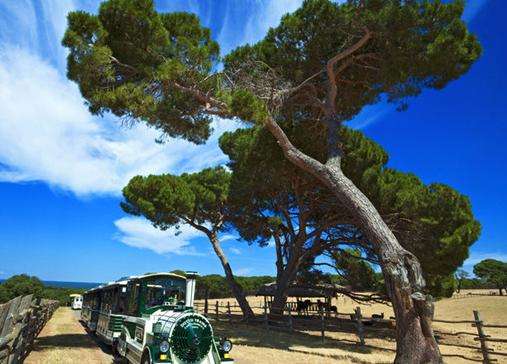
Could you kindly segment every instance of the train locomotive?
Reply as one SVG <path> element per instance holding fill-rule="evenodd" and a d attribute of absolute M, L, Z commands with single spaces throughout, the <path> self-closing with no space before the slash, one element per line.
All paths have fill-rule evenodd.
<path fill-rule="evenodd" d="M 232 345 L 228 339 L 215 336 L 209 320 L 194 309 L 196 272 L 187 272 L 186 277 L 171 273 L 153 273 L 130 278 L 120 284 L 123 289 L 113 290 L 104 287 L 118 287 L 118 283 L 106 286 L 89 292 L 95 297 L 99 292 L 108 294 L 105 296 L 101 295 L 101 312 L 93 317 L 102 317 L 103 322 L 110 322 L 112 326 L 103 327 L 111 334 L 98 336 L 105 342 L 111 345 L 116 356 L 130 363 L 153 364 L 163 363 L 186 364 L 202 364 L 235 363 L 230 356 Z M 88 327 L 99 328 L 105 325 L 85 322 Z M 115 320 L 104 320 L 109 315 Z M 116 305 L 107 305 L 112 299 Z M 118 292 L 118 297 L 111 296 L 114 292 Z"/>

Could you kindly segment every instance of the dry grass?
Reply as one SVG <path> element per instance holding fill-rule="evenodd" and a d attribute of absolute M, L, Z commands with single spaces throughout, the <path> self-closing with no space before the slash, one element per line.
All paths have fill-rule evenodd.
<path fill-rule="evenodd" d="M 73 311 L 67 307 L 61 307 L 56 311 L 51 319 L 42 330 L 35 342 L 34 348 L 25 361 L 25 364 L 67 364 L 83 362 L 97 364 L 112 364 L 112 357 L 103 346 L 99 346 L 95 339 L 86 332 L 78 320 L 79 311 Z"/>
<path fill-rule="evenodd" d="M 232 355 L 238 364 L 291 363 L 391 363 L 394 357 L 395 345 L 392 328 L 366 328 L 366 346 L 360 347 L 357 343 L 354 326 L 344 323 L 334 331 L 326 332 L 326 340 L 322 344 L 319 331 L 302 330 L 292 334 L 272 329 L 266 330 L 262 324 L 251 325 L 235 322 L 212 322 L 215 332 L 231 338 L 234 344 Z M 99 347 L 94 339 L 86 333 L 78 322 L 76 313 L 67 308 L 60 308 L 46 326 L 37 340 L 35 348 L 26 361 L 27 364 L 72 363 L 83 361 L 90 363 L 112 363 L 112 358 L 107 348 Z M 490 324 L 505 324 L 507 320 L 507 297 L 489 296 L 466 296 L 466 290 L 464 298 L 440 300 L 436 304 L 436 319 L 457 320 L 473 320 L 473 310 L 478 308 L 484 321 Z M 452 324 L 434 323 L 435 331 L 441 336 L 440 347 L 446 363 L 465 363 L 482 362 L 480 354 L 477 350 L 460 347 L 464 344 L 479 348 L 479 344 L 470 336 L 462 334 L 452 335 L 461 332 L 475 333 L 476 329 L 469 324 Z M 380 304 L 361 305 L 362 314 L 367 317 L 374 313 L 384 312 L 385 317 L 392 316 L 392 309 L 388 306 Z M 357 304 L 348 298 L 340 297 L 332 303 L 337 305 L 339 312 L 352 313 Z M 507 338 L 507 329 L 496 329 L 486 328 L 486 333 L 494 337 Z M 248 297 L 258 314 L 262 314 L 262 298 Z M 489 346 L 497 351 L 507 352 L 507 344 L 491 344 Z M 496 357 L 499 363 L 506 362 L 507 357 Z M 222 304 L 228 301 L 233 305 L 234 299 L 220 300 Z M 214 310 L 214 301 L 210 301 L 210 313 Z"/>
<path fill-rule="evenodd" d="M 267 331 L 261 326 L 254 327 L 236 323 L 232 324 L 222 322 L 214 325 L 218 333 L 228 335 L 236 344 L 232 353 L 239 364 L 268 363 L 275 360 L 279 363 L 361 363 L 389 363 L 393 361 L 396 347 L 392 329 L 366 329 L 366 346 L 362 348 L 357 345 L 357 338 L 353 327 L 344 325 L 339 331 L 326 332 L 326 342 L 322 344 L 319 331 L 304 331 L 291 335 L 273 330 Z M 484 322 L 491 324 L 507 324 L 507 297 L 491 296 L 466 296 L 467 293 L 488 293 L 489 290 L 481 291 L 462 291 L 463 298 L 451 298 L 436 302 L 435 319 L 456 320 L 473 320 L 473 310 L 478 308 Z M 481 354 L 475 349 L 464 348 L 459 346 L 467 345 L 479 348 L 479 343 L 471 336 L 464 334 L 454 335 L 459 332 L 476 333 L 476 329 L 469 324 L 454 324 L 434 323 L 435 331 L 441 336 L 440 347 L 446 363 L 465 363 L 482 362 Z M 362 313 L 366 317 L 383 312 L 386 318 L 393 315 L 392 308 L 386 305 L 376 303 L 369 305 L 360 305 Z M 340 297 L 333 302 L 341 313 L 351 313 L 358 304 L 347 297 Z M 507 338 L 507 329 L 499 329 L 485 328 L 486 333 L 492 337 Z M 489 347 L 501 352 L 507 352 L 507 344 L 490 343 Z M 262 307 L 263 301 L 262 297 L 248 297 L 253 306 Z M 507 357 L 497 356 L 498 362 L 507 362 Z M 233 305 L 234 299 L 219 300 L 222 305 L 228 301 Z M 210 304 L 210 313 L 214 311 L 214 299 Z M 256 313 L 262 313 L 262 308 L 255 308 Z"/>

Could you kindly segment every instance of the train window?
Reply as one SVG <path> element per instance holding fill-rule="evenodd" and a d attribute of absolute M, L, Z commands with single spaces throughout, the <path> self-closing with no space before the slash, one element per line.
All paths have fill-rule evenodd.
<path fill-rule="evenodd" d="M 185 281 L 181 280 L 176 280 L 170 277 L 155 277 L 145 282 L 146 286 L 145 305 L 146 308 L 163 305 L 175 305 L 180 304 L 184 301 L 185 289 Z"/>
<path fill-rule="evenodd" d="M 128 308 L 129 314 L 134 316 L 137 315 L 139 306 L 139 286 L 140 286 L 139 282 L 131 282 L 133 283 L 129 283 L 129 289 Z"/>

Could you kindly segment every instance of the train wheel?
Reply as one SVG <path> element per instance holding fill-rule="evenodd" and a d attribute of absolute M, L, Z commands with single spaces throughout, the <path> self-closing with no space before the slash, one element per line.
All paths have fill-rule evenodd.
<path fill-rule="evenodd" d="M 145 351 L 143 355 L 141 360 L 141 364 L 152 364 L 151 357 L 148 351 Z"/>

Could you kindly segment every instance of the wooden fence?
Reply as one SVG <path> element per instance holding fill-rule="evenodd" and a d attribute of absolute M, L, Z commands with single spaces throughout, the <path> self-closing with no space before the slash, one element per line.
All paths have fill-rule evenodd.
<path fill-rule="evenodd" d="M 292 306 L 287 306 L 285 314 L 277 316 L 272 313 L 268 313 L 269 309 L 265 304 L 260 306 L 251 306 L 251 308 L 261 310 L 262 314 L 257 316 L 256 320 L 264 325 L 266 329 L 284 330 L 292 332 L 299 329 L 319 331 L 323 343 L 326 338 L 326 331 L 343 328 L 344 321 L 355 328 L 358 345 L 365 346 L 365 331 L 375 329 L 371 326 L 383 325 L 385 327 L 395 327 L 395 318 L 391 317 L 384 319 L 379 316 L 371 317 L 363 317 L 359 305 L 352 313 L 318 311 L 309 313 L 311 320 L 306 319 L 300 320 L 295 317 L 300 317 L 298 312 L 291 310 Z M 488 324 L 482 321 L 479 311 L 473 310 L 473 320 L 445 320 L 435 319 L 434 322 L 449 324 L 468 324 L 476 328 L 477 332 L 436 332 L 436 334 L 455 335 L 471 335 L 480 344 L 476 346 L 456 344 L 451 345 L 479 351 L 482 355 L 484 364 L 492 363 L 497 361 L 494 356 L 507 357 L 507 352 L 498 352 L 488 347 L 488 342 L 501 343 L 507 343 L 507 339 L 492 337 L 486 333 L 488 328 L 507 329 L 507 325 L 495 324 Z M 228 302 L 224 303 L 216 300 L 214 304 L 196 303 L 196 307 L 204 314 L 210 318 L 219 321 L 227 321 L 231 323 L 241 319 L 242 315 L 239 305 Z"/>
<path fill-rule="evenodd" d="M 307 309 L 299 312 L 293 309 L 293 305 L 287 305 L 283 315 L 276 315 L 270 312 L 269 303 L 268 305 L 250 306 L 254 310 L 260 310 L 263 314 L 256 316 L 256 321 L 263 324 L 266 329 L 282 330 L 292 332 L 298 329 L 320 331 L 321 340 L 325 342 L 325 333 L 331 329 L 343 328 L 343 323 L 350 323 L 355 329 L 358 338 L 358 342 L 361 346 L 365 344 L 365 335 L 364 322 L 371 323 L 373 322 L 387 326 L 391 325 L 391 320 L 386 319 L 363 317 L 359 305 L 354 311 L 349 313 L 324 311 L 323 309 L 311 311 Z M 205 303 L 195 302 L 196 308 L 209 318 L 218 321 L 234 322 L 242 319 L 242 313 L 239 305 L 234 303 L 214 301 L 216 303 L 209 305 Z"/>
<path fill-rule="evenodd" d="M 493 296 L 506 298 L 507 300 L 507 295 L 500 295 L 498 291 L 492 290 L 491 290 L 487 292 L 473 292 L 459 293 L 455 293 L 449 298 L 452 299 L 473 298 L 475 297 L 482 296 L 488 297 Z"/>
<path fill-rule="evenodd" d="M 507 343 L 507 339 L 503 338 L 496 338 L 486 334 L 486 330 L 489 328 L 502 329 L 507 329 L 507 325 L 497 324 L 488 324 L 482 321 L 479 310 L 473 310 L 473 320 L 462 320 L 458 321 L 450 320 L 442 320 L 436 319 L 432 321 L 451 325 L 454 324 L 469 324 L 477 329 L 477 333 L 469 332 L 436 332 L 437 334 L 454 335 L 468 335 L 473 337 L 474 341 L 478 341 L 480 345 L 478 348 L 473 346 L 463 345 L 457 345 L 455 346 L 477 350 L 482 354 L 483 362 L 485 364 L 496 362 L 497 360 L 494 356 L 507 357 L 507 349 L 502 352 L 497 352 L 493 349 L 489 348 L 488 342 L 501 343 Z"/>
<path fill-rule="evenodd" d="M 24 359 L 30 351 L 33 343 L 35 339 L 58 306 L 58 301 L 34 299 L 32 295 L 17 297 L 6 303 L 0 305 L 0 364 L 11 364 L 22 363 Z"/>

